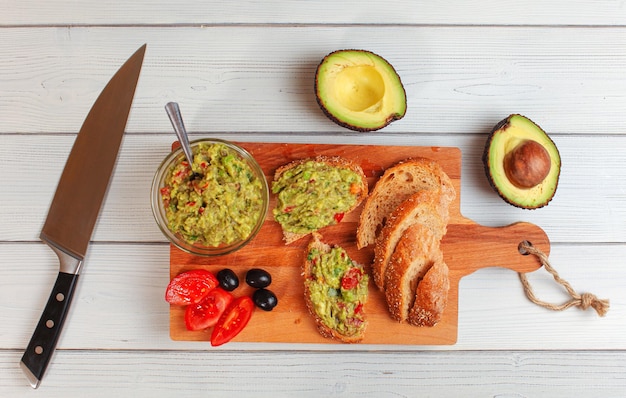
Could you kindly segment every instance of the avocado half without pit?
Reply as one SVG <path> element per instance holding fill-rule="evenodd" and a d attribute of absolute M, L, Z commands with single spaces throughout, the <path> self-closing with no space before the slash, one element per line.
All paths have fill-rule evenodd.
<path fill-rule="evenodd" d="M 483 162 L 486 174 L 490 184 L 505 201 L 514 206 L 527 209 L 535 209 L 547 205 L 553 197 L 556 191 L 560 174 L 561 162 L 559 151 L 554 143 L 546 133 L 531 120 L 521 115 L 513 114 L 497 124 L 490 133 L 485 146 L 483 157 Z"/>
<path fill-rule="evenodd" d="M 329 54 L 322 60 L 317 69 L 315 80 L 315 90 L 317 102 L 326 116 L 339 125 L 352 130 L 365 132 L 379 130 L 394 121 L 402 118 L 406 112 L 406 94 L 400 78 L 393 67 L 383 58 L 371 52 L 363 50 L 339 50 Z"/>

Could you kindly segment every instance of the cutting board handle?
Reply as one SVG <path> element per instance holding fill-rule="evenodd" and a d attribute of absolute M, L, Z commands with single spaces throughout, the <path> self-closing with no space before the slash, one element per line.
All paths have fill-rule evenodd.
<path fill-rule="evenodd" d="M 545 232 L 539 227 L 533 224 L 525 222 L 520 222 L 502 227 L 486 227 L 475 223 L 465 224 L 450 224 L 447 233 L 442 242 L 442 248 L 446 262 L 450 265 L 451 271 L 456 272 L 460 277 L 471 274 L 479 269 L 489 267 L 503 267 L 519 272 L 533 272 L 542 266 L 535 256 L 520 253 L 519 246 L 522 241 L 527 241 L 547 255 L 550 250 L 550 242 Z"/>

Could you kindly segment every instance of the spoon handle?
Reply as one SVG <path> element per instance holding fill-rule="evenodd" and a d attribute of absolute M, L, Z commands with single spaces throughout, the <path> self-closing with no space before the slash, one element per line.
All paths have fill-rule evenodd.
<path fill-rule="evenodd" d="M 191 167 L 193 163 L 193 156 L 184 124 L 178 103 L 174 102 L 170 102 L 166 104 L 165 109 L 168 115 L 182 148 L 185 155 Z"/>

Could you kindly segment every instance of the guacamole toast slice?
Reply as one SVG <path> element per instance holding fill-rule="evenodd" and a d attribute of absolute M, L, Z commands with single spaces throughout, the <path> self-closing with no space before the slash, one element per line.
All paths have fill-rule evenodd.
<path fill-rule="evenodd" d="M 362 266 L 351 259 L 343 248 L 323 242 L 320 233 L 313 233 L 312 238 L 308 246 L 303 266 L 304 284 L 304 297 L 307 309 L 315 321 L 317 329 L 322 336 L 346 343 L 357 343 L 363 339 L 367 324 L 364 309 L 368 296 L 368 284 L 369 278 Z"/>
<path fill-rule="evenodd" d="M 272 184 L 272 193 L 277 195 L 276 205 L 273 211 L 274 219 L 280 224 L 286 244 L 294 242 L 324 227 L 339 223 L 344 215 L 354 210 L 367 197 L 368 189 L 366 177 L 361 167 L 353 161 L 337 156 L 318 156 L 311 158 L 297 160 L 280 167 L 276 170 Z"/>

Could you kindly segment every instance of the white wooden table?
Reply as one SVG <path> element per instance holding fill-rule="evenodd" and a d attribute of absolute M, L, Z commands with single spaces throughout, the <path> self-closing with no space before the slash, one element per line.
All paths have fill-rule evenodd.
<path fill-rule="evenodd" d="M 626 3 L 618 1 L 381 1 L 377 3 L 358 1 L 136 1 L 0 0 L 0 259 L 0 397 L 304 396 L 626 397 L 626 263 Z M 169 275 L 169 246 L 152 219 L 148 195 L 152 175 L 175 137 L 162 106 L 169 101 L 179 101 L 193 138 L 213 136 L 242 141 L 343 143 L 457 146 L 463 154 L 461 211 L 465 216 L 490 227 L 526 220 L 544 228 L 552 242 L 551 263 L 578 290 L 611 299 L 611 309 L 603 319 L 591 311 L 550 312 L 527 301 L 516 274 L 499 268 L 487 268 L 461 280 L 458 343 L 452 346 L 299 345 L 232 342 L 216 350 L 203 343 L 170 341 L 168 307 L 162 297 Z M 149 46 L 110 190 L 98 222 L 68 321 L 45 379 L 37 392 L 30 388 L 17 366 L 58 273 L 56 255 L 37 239 L 62 168 L 81 123 L 102 88 L 123 61 L 145 42 Z M 319 110 L 312 91 L 315 68 L 325 54 L 341 48 L 364 48 L 386 57 L 399 72 L 408 95 L 407 117 L 376 133 L 356 134 L 332 124 Z M 560 184 L 552 204 L 542 209 L 527 212 L 505 204 L 487 185 L 480 158 L 488 130 L 510 113 L 522 113 L 544 127 L 559 147 L 563 163 Z M 529 276 L 540 297 L 557 303 L 567 298 L 548 274 L 541 270 Z"/>

